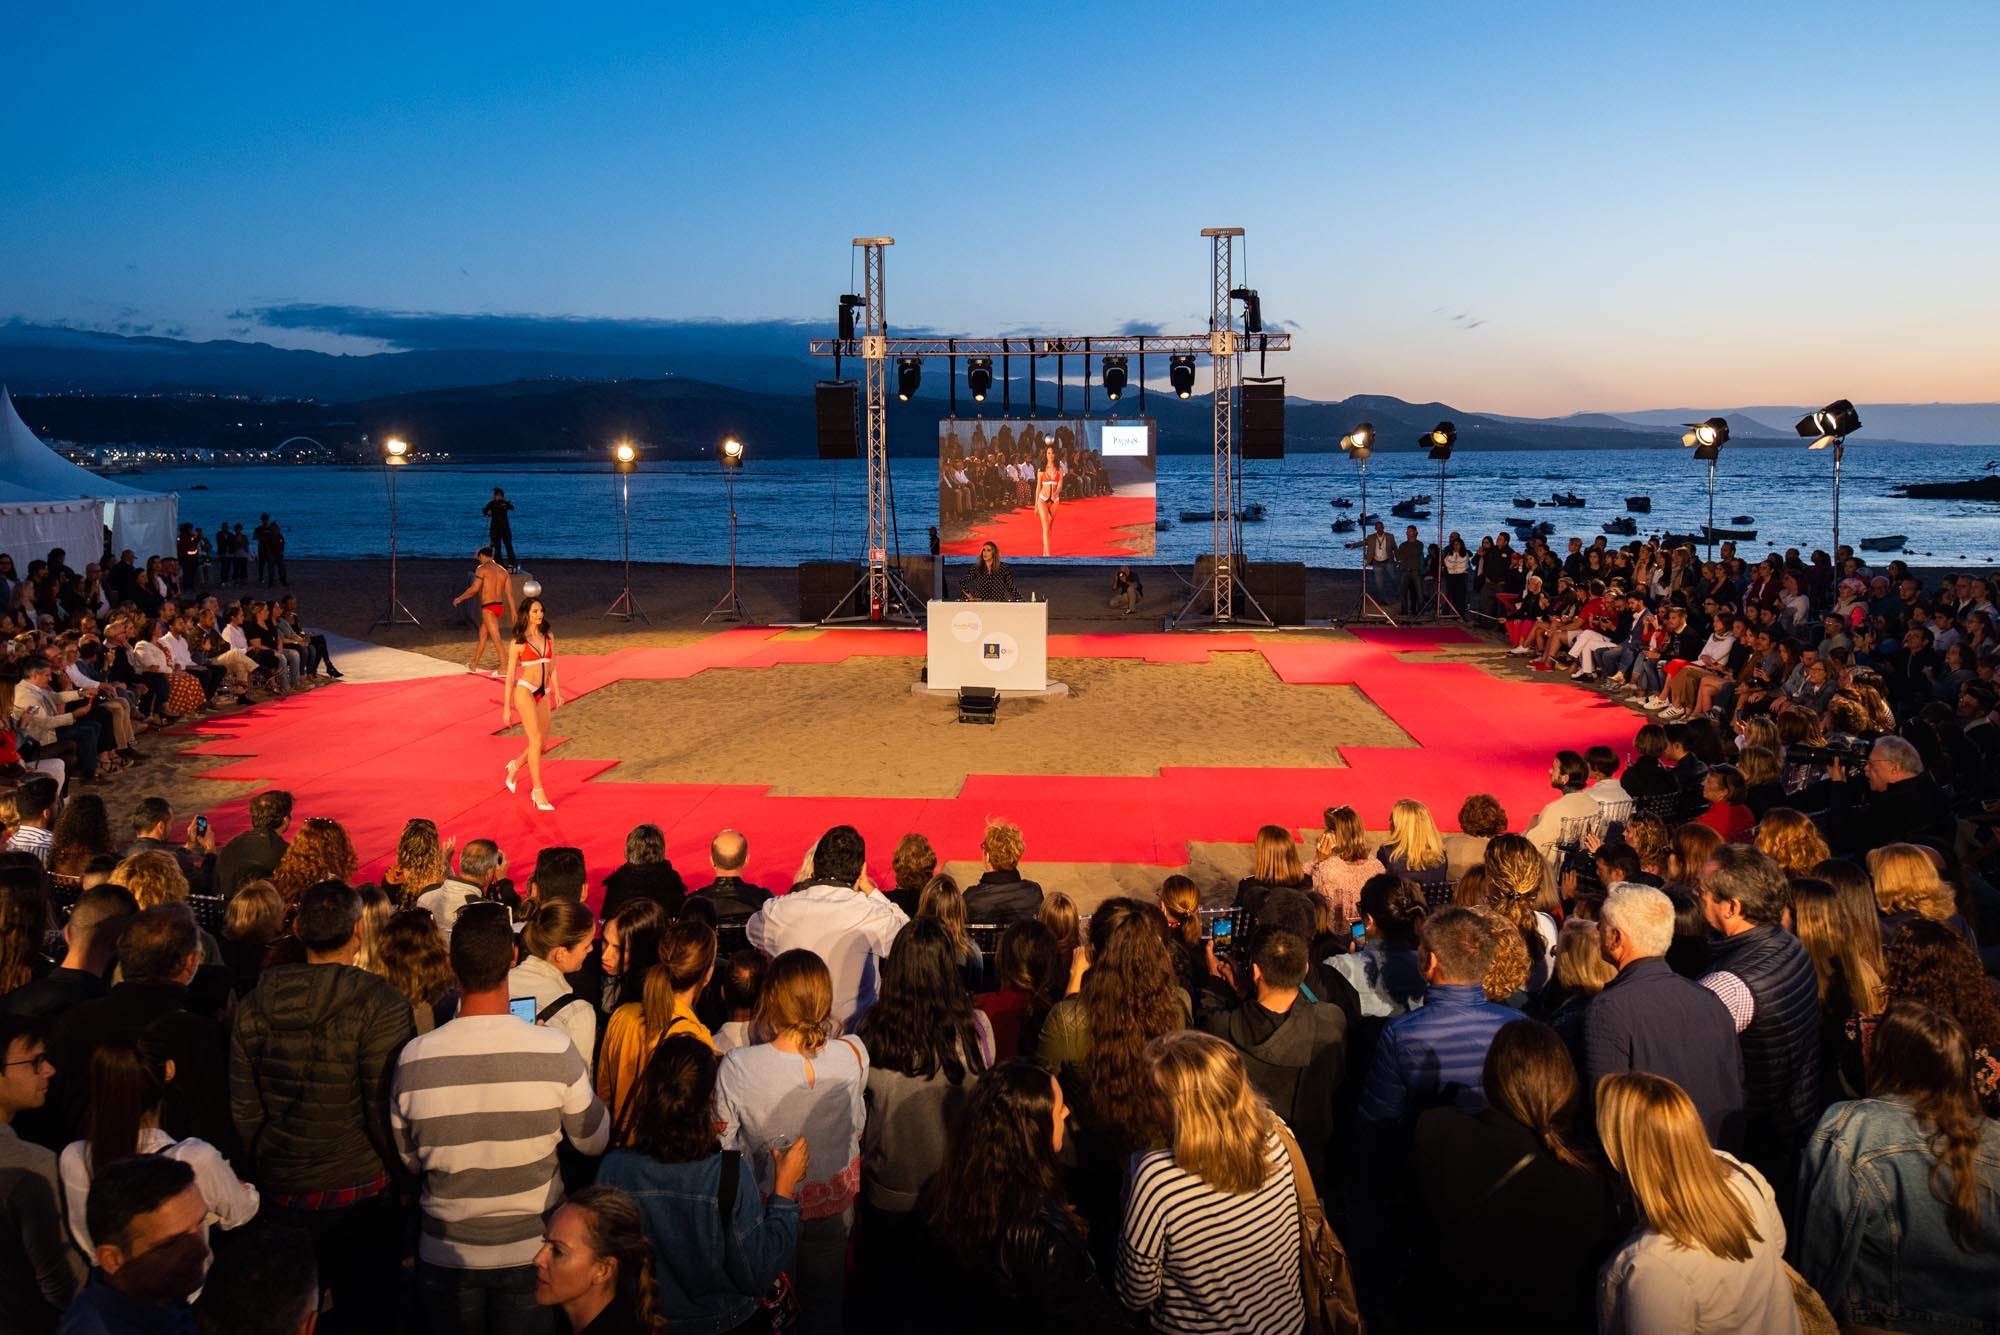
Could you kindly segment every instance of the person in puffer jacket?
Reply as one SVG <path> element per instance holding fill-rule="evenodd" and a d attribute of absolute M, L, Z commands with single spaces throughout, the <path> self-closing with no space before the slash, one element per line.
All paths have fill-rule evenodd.
<path fill-rule="evenodd" d="M 400 993 L 383 978 L 353 966 L 362 932 L 362 903 L 357 891 L 337 880 L 310 887 L 300 899 L 293 929 L 306 947 L 308 963 L 266 969 L 236 1012 L 231 1043 L 231 1106 L 250 1174 L 263 1195 L 263 1215 L 305 1229 L 315 1245 L 321 1285 L 336 1294 L 335 1332 L 392 1330 L 404 1232 L 391 1175 L 401 1171 L 389 1132 L 388 1097 L 398 1054 L 414 1032 L 413 1011 Z"/>

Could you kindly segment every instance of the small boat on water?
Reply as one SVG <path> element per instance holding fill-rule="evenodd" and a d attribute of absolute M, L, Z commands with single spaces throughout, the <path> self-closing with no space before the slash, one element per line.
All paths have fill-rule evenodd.
<path fill-rule="evenodd" d="M 1371 524 L 1379 521 L 1382 517 L 1377 513 L 1362 513 L 1359 517 L 1359 522 L 1363 524 Z"/>
<path fill-rule="evenodd" d="M 1587 503 L 1586 499 L 1572 492 L 1553 493 L 1548 504 L 1559 507 L 1568 508 L 1583 508 Z"/>
<path fill-rule="evenodd" d="M 1662 535 L 1661 544 L 1665 548 L 1701 546 L 1706 540 L 1699 534 L 1678 534 L 1669 532 Z"/>
<path fill-rule="evenodd" d="M 1515 496 L 1512 501 L 1514 508 L 1527 509 L 1534 509 L 1537 503 L 1531 498 L 1527 497 Z"/>
<path fill-rule="evenodd" d="M 1602 529 L 1606 534 L 1619 535 L 1636 535 L 1637 529 L 1637 520 L 1628 515 L 1615 518 L 1602 524 Z"/>
<path fill-rule="evenodd" d="M 1264 504 L 1257 502 L 1251 502 L 1233 516 L 1240 522 L 1260 522 L 1266 519 L 1266 510 Z M 1216 517 L 1215 511 L 1182 511 L 1179 516 L 1182 523 L 1213 522 Z"/>
<path fill-rule="evenodd" d="M 1343 497 L 1338 497 L 1331 500 L 1330 505 L 1335 508 L 1339 508 L 1344 509 L 1353 508 L 1354 502 L 1350 499 Z"/>
<path fill-rule="evenodd" d="M 1707 540 L 1722 541 L 1740 541 L 1755 540 L 1758 530 L 1704 526 L 1704 533 Z"/>
<path fill-rule="evenodd" d="M 1625 506 L 1629 513 L 1651 513 L 1651 500 L 1649 496 L 1629 496 L 1625 498 Z"/>
<path fill-rule="evenodd" d="M 1429 503 L 1435 498 L 1430 494 L 1421 494 L 1411 497 L 1410 499 L 1420 504 Z"/>
<path fill-rule="evenodd" d="M 1430 512 L 1420 508 L 1420 503 L 1417 499 L 1413 498 L 1398 502 L 1392 506 L 1391 513 L 1399 517 L 1414 519 L 1423 519 L 1430 517 Z"/>
<path fill-rule="evenodd" d="M 1333 533 L 1343 533 L 1355 530 L 1357 526 L 1355 519 L 1343 517 L 1334 521 L 1331 526 Z"/>
<path fill-rule="evenodd" d="M 1739 526 L 1754 524 L 1756 519 L 1751 515 L 1744 514 L 1730 517 L 1729 523 Z"/>
<path fill-rule="evenodd" d="M 1861 549 L 1873 551 L 1898 551 L 1903 549 L 1908 539 L 1906 535 L 1892 535 L 1862 539 L 1859 545 Z"/>

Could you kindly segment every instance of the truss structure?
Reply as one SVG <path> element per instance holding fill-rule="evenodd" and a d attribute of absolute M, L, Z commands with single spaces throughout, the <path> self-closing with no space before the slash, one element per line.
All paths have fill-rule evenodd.
<path fill-rule="evenodd" d="M 922 626 L 924 603 L 913 594 L 889 559 L 890 528 L 886 417 L 886 369 L 892 358 L 955 359 L 966 357 L 1146 355 L 1208 355 L 1213 373 L 1213 564 L 1210 574 L 1171 625 L 1175 628 L 1233 623 L 1273 624 L 1243 583 L 1235 430 L 1235 386 L 1241 382 L 1241 356 L 1246 339 L 1261 353 L 1291 351 L 1289 333 L 1238 333 L 1232 304 L 1234 243 L 1244 228 L 1209 228 L 1200 233 L 1211 240 L 1211 318 L 1209 331 L 1201 334 L 890 338 L 886 321 L 884 251 L 893 237 L 855 238 L 852 244 L 863 251 L 865 320 L 854 339 L 810 339 L 809 356 L 861 359 L 865 366 L 867 489 L 867 571 L 822 624 L 863 620 Z M 868 597 L 867 612 L 840 616 L 838 608 L 865 585 Z"/>

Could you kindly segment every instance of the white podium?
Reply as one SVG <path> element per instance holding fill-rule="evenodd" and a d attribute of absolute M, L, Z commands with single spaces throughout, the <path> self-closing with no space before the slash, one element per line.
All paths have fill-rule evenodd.
<path fill-rule="evenodd" d="M 1007 692 L 1047 693 L 1047 604 L 1042 602 L 932 601 L 927 604 L 927 687 L 933 691 L 954 691 L 963 686 L 989 686 Z"/>

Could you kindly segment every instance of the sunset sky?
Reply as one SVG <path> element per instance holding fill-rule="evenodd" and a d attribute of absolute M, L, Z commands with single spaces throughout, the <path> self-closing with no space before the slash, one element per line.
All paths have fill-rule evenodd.
<path fill-rule="evenodd" d="M 957 333 L 1203 328 L 1208 280 L 1203 225 L 1247 227 L 1247 281 L 1300 341 L 1286 367 L 1293 392 L 1326 399 L 1365 391 L 1524 415 L 1739 402 L 1999 400 L 2000 3 L 1784 4 L 747 5 L 15 7 L 0 98 L 0 318 L 359 351 L 382 346 L 328 330 L 266 327 L 260 312 L 294 303 L 478 315 L 830 320 L 858 234 L 888 233 L 891 324 Z"/>

